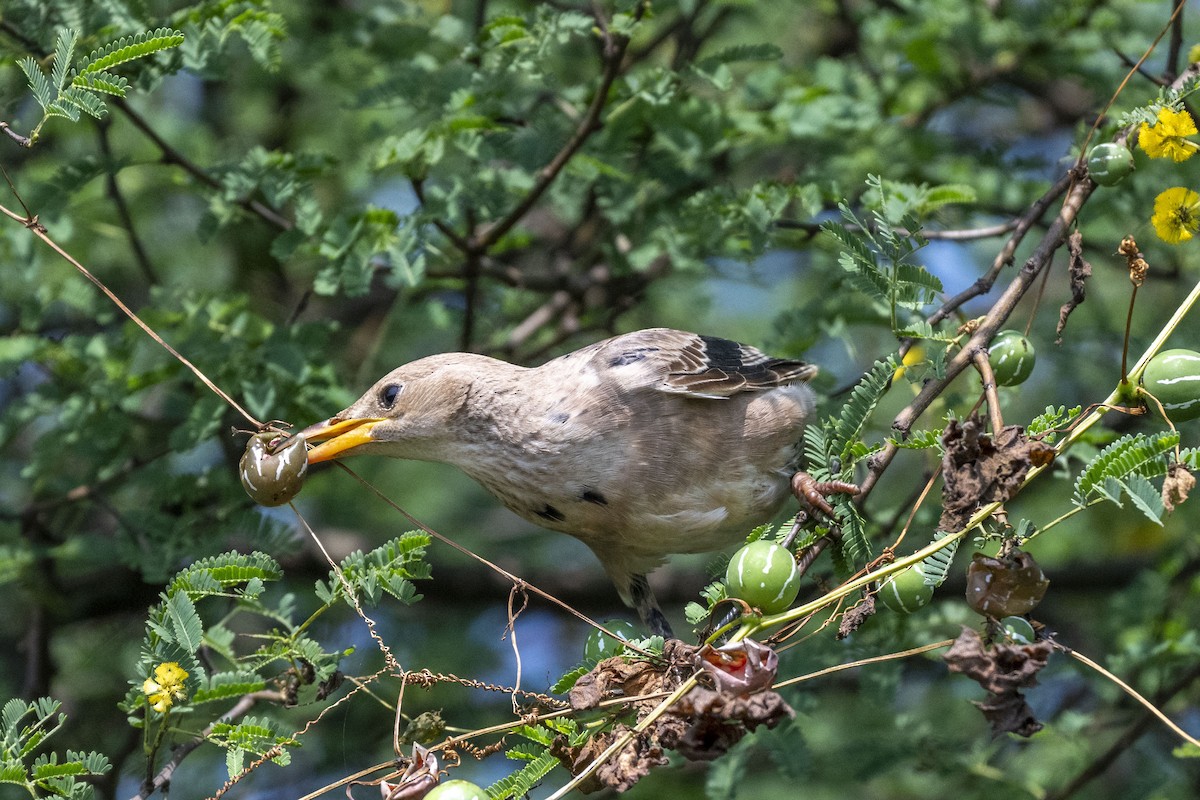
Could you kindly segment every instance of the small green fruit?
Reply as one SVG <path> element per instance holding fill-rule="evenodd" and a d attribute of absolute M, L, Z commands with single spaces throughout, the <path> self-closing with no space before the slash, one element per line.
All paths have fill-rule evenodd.
<path fill-rule="evenodd" d="M 265 506 L 278 506 L 286 503 L 296 496 L 302 487 L 307 471 L 307 449 L 304 437 L 297 435 L 291 437 L 275 432 L 267 431 L 251 436 L 240 462 L 240 478 L 244 489 L 255 502 Z"/>
<path fill-rule="evenodd" d="M 988 359 L 998 385 L 1005 386 L 1017 385 L 1023 383 L 1033 371 L 1036 359 L 1036 353 L 1031 343 L 1021 334 L 1014 330 L 1004 330 L 996 335 L 989 349 Z"/>
<path fill-rule="evenodd" d="M 618 655 L 624 650 L 624 642 L 634 638 L 638 638 L 638 630 L 635 625 L 627 621 L 619 619 L 610 619 L 602 623 L 604 627 L 616 634 L 619 638 L 615 639 L 597 629 L 593 630 L 586 641 L 584 652 L 585 659 L 592 661 L 598 661 Z"/>
<path fill-rule="evenodd" d="M 1111 186 L 1118 183 L 1134 170 L 1134 160 L 1129 148 L 1121 144 L 1109 142 L 1095 145 L 1090 151 L 1087 160 L 1088 175 L 1098 184 L 1104 186 Z"/>
<path fill-rule="evenodd" d="M 800 575 L 792 553 L 787 549 L 775 543 L 761 540 L 746 545 L 735 553 L 728 566 L 726 574 L 729 596 L 739 598 L 751 606 L 759 609 L 765 614 L 779 613 L 789 608 L 799 592 L 800 584 Z"/>
<path fill-rule="evenodd" d="M 482 788 L 466 780 L 455 779 L 439 784 L 424 796 L 424 800 L 487 800 L 487 794 Z"/>
<path fill-rule="evenodd" d="M 878 598 L 891 610 L 902 613 L 911 613 L 923 607 L 929 603 L 935 588 L 926 582 L 926 576 L 921 564 L 919 563 L 892 576 L 883 583 L 878 592 Z"/>
<path fill-rule="evenodd" d="M 1009 616 L 1000 620 L 999 624 L 1002 632 L 1006 638 L 1017 644 L 1032 644 L 1036 642 L 1036 633 L 1028 620 L 1020 616 Z"/>
<path fill-rule="evenodd" d="M 1161 403 L 1169 418 L 1176 422 L 1189 420 L 1200 416 L 1200 352 L 1184 349 L 1173 349 L 1160 352 L 1147 364 L 1142 376 L 1142 385 Z M 1153 403 L 1147 403 L 1151 409 L 1155 408 Z"/>

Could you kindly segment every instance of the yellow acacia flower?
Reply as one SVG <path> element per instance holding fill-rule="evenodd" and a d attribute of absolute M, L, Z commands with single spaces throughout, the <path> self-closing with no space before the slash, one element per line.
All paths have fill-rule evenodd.
<path fill-rule="evenodd" d="M 893 374 L 892 380 L 896 381 L 904 374 L 907 368 L 924 362 L 926 358 L 925 348 L 919 344 L 914 344 L 905 354 L 902 361 L 901 366 L 897 367 Z"/>
<path fill-rule="evenodd" d="M 153 677 L 147 679 L 143 684 L 143 692 L 147 695 L 149 703 L 154 710 L 162 713 L 167 711 L 176 700 L 184 700 L 187 695 L 184 686 L 184 682 L 188 676 L 187 671 L 183 670 L 177 662 L 165 662 L 160 664 L 155 668 Z"/>
<path fill-rule="evenodd" d="M 1184 138 L 1198 133 L 1196 123 L 1187 111 L 1164 108 L 1158 112 L 1155 124 L 1142 123 L 1139 130 L 1138 146 L 1152 158 L 1171 158 L 1178 163 L 1191 157 L 1200 147 L 1197 143 Z"/>
<path fill-rule="evenodd" d="M 1154 211 L 1150 221 L 1158 236 L 1168 243 L 1175 244 L 1191 239 L 1200 227 L 1200 194 L 1183 187 L 1172 187 L 1159 194 L 1155 200 Z"/>

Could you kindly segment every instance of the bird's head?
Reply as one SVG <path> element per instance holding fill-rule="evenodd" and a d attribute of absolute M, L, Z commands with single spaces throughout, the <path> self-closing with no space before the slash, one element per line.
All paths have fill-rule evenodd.
<path fill-rule="evenodd" d="M 470 357 L 462 354 L 443 354 L 419 360 L 393 370 L 377 382 L 352 405 L 327 420 L 314 424 L 300 433 L 310 442 L 322 443 L 308 452 L 308 463 L 313 464 L 353 454 L 368 453 L 418 459 L 427 458 L 437 451 L 438 442 L 451 435 L 452 421 L 466 402 L 472 381 Z"/>

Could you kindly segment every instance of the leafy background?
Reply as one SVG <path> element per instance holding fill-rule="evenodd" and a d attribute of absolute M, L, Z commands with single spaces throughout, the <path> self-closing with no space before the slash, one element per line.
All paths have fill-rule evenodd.
<path fill-rule="evenodd" d="M 3 165 L 21 198 L 57 240 L 255 417 L 305 424 L 330 415 L 391 366 L 433 352 L 465 348 L 531 364 L 614 332 L 661 324 L 719 334 L 820 363 L 824 412 L 836 415 L 846 386 L 897 346 L 893 309 L 867 296 L 840 260 L 846 243 L 819 228 L 846 208 L 918 216 L 929 231 L 977 228 L 1013 220 L 1067 171 L 1097 114 L 1172 12 L 1165 2 L 706 2 L 612 3 L 426 2 L 369 4 L 11 0 L 0 13 L 0 118 L 27 136 L 43 114 L 18 63 L 30 57 L 48 74 L 63 30 L 80 32 L 76 56 L 122 38 L 167 28 L 184 41 L 116 68 L 130 87 L 99 119 L 49 119 L 31 149 L 3 139 Z M 53 747 L 101 751 L 117 765 L 96 787 L 101 796 L 133 796 L 148 768 L 141 731 L 125 720 L 160 642 L 146 627 L 174 573 L 230 549 L 265 552 L 281 564 L 284 579 L 239 596 L 196 601 L 207 630 L 227 614 L 245 654 L 286 617 L 294 625 L 326 605 L 311 588 L 329 567 L 289 511 L 255 508 L 235 481 L 243 421 L 17 222 L 1 225 L 0 574 L 6 612 L 0 621 L 0 697 L 59 698 L 69 720 Z M 787 694 L 799 716 L 706 768 L 689 765 L 654 771 L 634 796 L 733 796 L 888 797 L 1194 797 L 1200 777 L 1195 760 L 1171 755 L 1179 742 L 1157 725 L 1106 755 L 1143 714 L 1109 683 L 1057 658 L 1029 699 L 1047 729 L 1028 742 L 992 737 L 970 702 L 980 691 L 929 657 L 844 672 Z M 1160 527 L 1128 504 L 1095 507 L 1037 540 L 1033 549 L 1054 583 L 1036 617 L 1151 696 L 1180 682 L 1165 710 L 1196 730 L 1197 514 L 1186 506 Z M 1134 178 L 1091 196 L 1078 222 L 1095 274 L 1060 346 L 1054 344 L 1055 310 L 1069 295 L 1063 262 L 1014 312 L 1040 350 L 1032 380 L 1002 394 L 1005 420 L 1024 424 L 1050 405 L 1087 405 L 1105 398 L 1118 377 L 1128 285 L 1116 244 L 1133 234 L 1153 268 L 1132 323 L 1133 353 L 1150 340 L 1197 277 L 1191 249 L 1158 243 L 1148 222 L 1155 195 L 1169 184 L 1195 184 L 1195 168 L 1139 156 Z M 621 613 L 614 594 L 581 544 L 527 527 L 449 467 L 363 460 L 352 466 L 423 522 L 599 618 Z M 367 608 L 402 665 L 508 685 L 514 678 L 511 643 L 503 640 L 507 584 L 466 557 L 435 543 L 421 602 Z M 391 756 L 392 711 L 362 695 L 324 717 L 284 766 L 264 765 L 235 790 L 256 797 L 296 797 Z M 977 620 L 961 601 L 961 569 L 918 616 L 879 615 L 845 643 L 823 630 L 784 653 L 784 675 L 949 637 Z M 331 470 L 311 477 L 297 505 L 336 558 L 377 547 L 412 527 L 347 476 Z M 586 626 L 537 603 L 517 623 L 526 687 L 540 692 L 579 660 Z M 1162 425 L 1114 415 L 1012 506 L 1014 516 L 1045 522 L 1069 509 L 1075 473 L 1109 438 Z M 336 603 L 307 629 L 322 668 L 366 677 L 383 664 L 359 617 Z M 935 455 L 904 451 L 871 497 L 868 534 L 876 552 L 909 508 Z M 439 710 L 450 723 L 471 729 L 511 717 L 509 697 L 442 684 L 406 693 L 406 710 Z M 1197 29 L 1189 7 L 1117 101 L 1117 113 L 1147 105 L 1182 68 Z M 987 270 L 1003 239 L 935 240 L 913 256 L 956 294 Z M 226 779 L 227 751 L 206 745 L 187 757 L 170 788 L 177 797 L 208 797 Z M 677 559 L 658 586 L 674 620 L 706 581 L 707 558 Z M 971 407 L 979 388 L 969 375 L 954 383 L 920 423 L 930 429 Z M 256 708 L 283 732 L 297 730 L 324 705 L 309 690 L 297 709 Z M 865 437 L 878 443 L 915 389 L 897 380 Z M 488 783 L 512 769 L 498 755 L 455 772 Z M 225 709 L 198 705 L 180 723 L 197 730 Z M 913 526 L 928 542 L 938 511 L 924 504 Z M 249 663 L 262 682 L 284 671 L 286 660 Z M 1172 344 L 1197 342 L 1197 322 L 1187 319 Z M 965 317 L 985 313 L 995 293 L 967 303 Z M 1055 207 L 1013 257 L 1020 266 Z M 382 680 L 374 690 L 393 701 L 399 682 Z M 1195 422 L 1181 427 L 1184 445 L 1195 445 Z"/>

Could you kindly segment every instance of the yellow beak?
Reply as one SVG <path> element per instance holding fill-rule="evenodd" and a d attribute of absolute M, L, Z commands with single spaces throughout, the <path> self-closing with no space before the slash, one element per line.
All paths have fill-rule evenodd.
<path fill-rule="evenodd" d="M 370 430 L 384 419 L 380 418 L 341 419 L 334 417 L 323 422 L 314 424 L 300 432 L 309 442 L 318 441 L 324 442 L 307 452 L 307 460 L 310 465 L 334 459 L 346 454 L 358 446 L 374 441 Z"/>

